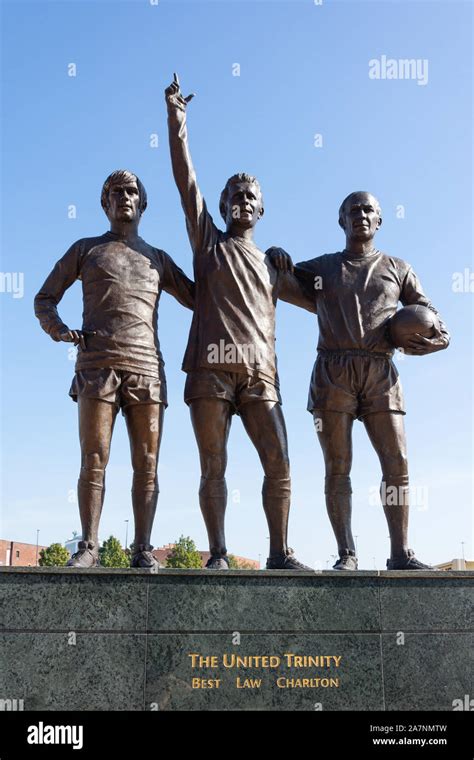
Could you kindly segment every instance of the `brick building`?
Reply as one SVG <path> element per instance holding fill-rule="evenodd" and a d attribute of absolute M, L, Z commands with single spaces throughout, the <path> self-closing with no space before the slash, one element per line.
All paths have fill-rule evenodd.
<path fill-rule="evenodd" d="M 26 543 L 0 539 L 0 566 L 36 566 L 39 561 L 40 551 L 47 548 L 46 546 Z"/>

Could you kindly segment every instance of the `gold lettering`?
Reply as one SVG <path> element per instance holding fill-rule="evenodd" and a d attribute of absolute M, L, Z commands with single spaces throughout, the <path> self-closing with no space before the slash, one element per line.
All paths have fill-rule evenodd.
<path fill-rule="evenodd" d="M 260 688 L 263 679 L 246 679 L 242 682 L 239 676 L 236 679 L 236 689 L 251 688 Z"/>
<path fill-rule="evenodd" d="M 192 688 L 211 689 L 216 688 L 220 688 L 221 679 L 211 679 L 197 678 L 197 677 L 192 679 Z"/>
<path fill-rule="evenodd" d="M 194 668 L 218 668 L 218 660 L 217 656 L 202 656 L 196 653 L 189 653 L 188 655 L 191 659 L 191 666 Z"/>

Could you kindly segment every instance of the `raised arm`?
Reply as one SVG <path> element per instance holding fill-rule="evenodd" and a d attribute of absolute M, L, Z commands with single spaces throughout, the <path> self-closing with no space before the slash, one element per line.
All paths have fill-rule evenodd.
<path fill-rule="evenodd" d="M 427 338 L 420 335 L 411 339 L 410 351 L 422 355 L 438 351 L 447 348 L 450 342 L 450 336 L 446 326 L 440 317 L 439 313 L 424 293 L 419 280 L 414 271 L 410 267 L 403 281 L 400 297 L 400 301 L 403 306 L 420 304 L 427 307 L 437 316 L 439 324 L 439 333 L 432 338 Z"/>
<path fill-rule="evenodd" d="M 189 237 L 194 251 L 201 248 L 213 224 L 199 189 L 188 145 L 186 121 L 186 107 L 194 95 L 192 94 L 185 98 L 181 95 L 178 77 L 175 72 L 173 82 L 165 91 L 168 113 L 169 142 L 173 174 L 180 196 L 186 220 Z"/>
<path fill-rule="evenodd" d="M 66 253 L 56 264 L 44 283 L 34 300 L 34 310 L 42 328 L 55 341 L 73 342 L 75 345 L 80 344 L 81 348 L 85 349 L 85 337 L 86 333 L 81 330 L 70 330 L 63 322 L 58 314 L 57 305 L 61 300 L 65 292 L 79 276 L 80 254 L 80 241 L 72 245 Z"/>

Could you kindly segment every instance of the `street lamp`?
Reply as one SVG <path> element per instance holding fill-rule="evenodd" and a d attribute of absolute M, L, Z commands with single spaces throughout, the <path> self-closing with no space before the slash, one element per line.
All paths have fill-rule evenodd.
<path fill-rule="evenodd" d="M 127 518 L 125 521 L 126 525 L 126 529 L 125 544 L 125 550 L 127 549 L 128 541 L 128 525 L 129 521 Z"/>
<path fill-rule="evenodd" d="M 39 540 L 39 535 L 40 531 L 41 530 L 37 529 L 36 546 L 36 566 L 38 566 L 38 558 Z"/>

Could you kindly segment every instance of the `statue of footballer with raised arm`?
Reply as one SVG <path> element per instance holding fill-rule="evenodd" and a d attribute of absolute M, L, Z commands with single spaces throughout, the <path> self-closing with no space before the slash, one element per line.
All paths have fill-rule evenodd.
<path fill-rule="evenodd" d="M 174 177 L 180 194 L 193 254 L 196 294 L 195 309 L 183 366 L 186 373 L 185 400 L 189 406 L 201 462 L 200 505 L 208 533 L 211 555 L 206 567 L 221 570 L 228 568 L 224 523 L 227 497 L 225 474 L 227 459 L 227 443 L 233 413 L 240 415 L 245 429 L 256 449 L 264 470 L 262 498 L 270 536 L 269 556 L 266 565 L 267 569 L 308 570 L 287 546 L 287 533 L 290 502 L 290 474 L 286 428 L 282 412 L 275 353 L 275 309 L 277 297 L 315 312 L 314 305 L 294 276 L 280 272 L 253 241 L 254 227 L 264 212 L 262 193 L 256 178 L 244 173 L 233 175 L 226 183 L 220 197 L 220 212 L 226 227 L 225 231 L 219 230 L 212 220 L 198 186 L 188 146 L 186 122 L 187 106 L 193 96 L 183 98 L 176 73 L 173 82 L 166 90 L 171 158 Z"/>

